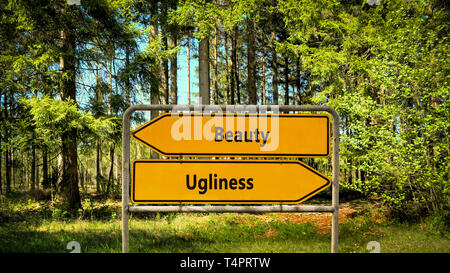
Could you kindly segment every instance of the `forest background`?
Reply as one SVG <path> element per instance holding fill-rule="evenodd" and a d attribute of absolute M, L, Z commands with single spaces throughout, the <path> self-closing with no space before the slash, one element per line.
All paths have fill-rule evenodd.
<path fill-rule="evenodd" d="M 449 63 L 449 2 L 442 0 L 386 0 L 382 1 L 330 0 L 172 0 L 168 1 L 144 0 L 117 0 L 65 1 L 12 0 L 0 2 L 0 112 L 1 118 L 0 195 L 6 198 L 25 191 L 35 200 L 45 200 L 63 206 L 68 215 L 77 215 L 83 208 L 87 194 L 109 198 L 121 198 L 121 116 L 128 107 L 135 104 L 224 104 L 327 105 L 335 108 L 341 118 L 340 175 L 341 192 L 357 193 L 362 198 L 382 204 L 390 216 L 405 219 L 418 219 L 432 214 L 449 227 L 450 138 Z M 331 176 L 331 159 L 301 159 L 324 174 Z M 133 140 L 131 147 L 131 158 L 159 157 Z M 133 117 L 133 127 L 142 124 L 152 117 L 137 112 Z"/>

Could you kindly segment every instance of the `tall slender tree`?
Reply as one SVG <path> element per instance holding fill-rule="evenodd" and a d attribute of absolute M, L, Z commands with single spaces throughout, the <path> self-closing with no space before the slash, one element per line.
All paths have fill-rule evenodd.
<path fill-rule="evenodd" d="M 247 17 L 246 21 L 247 27 L 247 85 L 247 90 L 249 98 L 249 104 L 253 105 L 257 104 L 256 79 L 256 61 L 257 63 L 256 56 L 256 40 L 255 35 L 256 37 L 256 32 L 254 24 L 253 19 Z"/>
<path fill-rule="evenodd" d="M 59 66 L 62 76 L 60 82 L 60 97 L 62 101 L 70 100 L 76 103 L 76 89 L 75 85 L 76 67 L 76 35 L 75 18 L 71 13 L 77 12 L 75 10 L 67 11 L 75 7 L 61 6 L 58 11 L 63 22 L 60 31 L 60 49 Z M 62 159 L 60 168 L 62 172 L 58 184 L 59 194 L 61 198 L 73 208 L 79 208 L 81 205 L 80 195 L 78 185 L 77 158 L 77 130 L 74 128 L 61 134 L 61 155 Z"/>

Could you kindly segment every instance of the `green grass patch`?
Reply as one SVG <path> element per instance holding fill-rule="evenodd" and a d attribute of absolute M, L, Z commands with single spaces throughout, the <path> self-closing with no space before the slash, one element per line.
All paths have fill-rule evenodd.
<path fill-rule="evenodd" d="M 286 215 L 274 214 L 238 214 L 234 213 L 220 214 L 207 213 L 191 214 L 176 214 L 149 213 L 130 215 L 130 252 L 252 252 L 276 252 L 306 252 L 311 253 L 330 252 L 331 235 L 329 228 L 319 227 L 315 221 L 291 221 Z M 36 202 L 26 198 L 17 198 L 13 200 L 1 200 L 2 204 L 0 211 L 0 252 L 18 252 L 22 253 L 37 252 L 71 252 L 66 248 L 69 241 L 79 241 L 82 253 L 108 253 L 121 252 L 120 201 L 87 199 L 83 200 L 83 208 L 77 215 L 69 217 L 63 213 L 63 208 L 49 202 Z M 355 217 L 346 217 L 340 222 L 339 251 L 368 253 L 367 244 L 371 241 L 378 241 L 382 252 L 450 252 L 450 234 L 445 228 L 437 229 L 442 226 L 436 223 L 435 219 L 418 223 L 406 223 L 392 222 L 373 215 L 370 207 L 365 207 Z"/>

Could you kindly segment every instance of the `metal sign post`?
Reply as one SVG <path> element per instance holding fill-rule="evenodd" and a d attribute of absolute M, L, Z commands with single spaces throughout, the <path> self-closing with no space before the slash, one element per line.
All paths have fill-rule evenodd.
<path fill-rule="evenodd" d="M 135 105 L 127 109 L 123 116 L 122 147 L 122 249 L 123 253 L 129 253 L 129 241 L 128 212 L 188 212 L 192 213 L 211 212 L 223 213 L 230 212 L 242 213 L 249 212 L 332 212 L 331 243 L 331 253 L 338 253 L 338 224 L 339 202 L 339 117 L 337 113 L 333 108 L 326 106 L 285 105 L 281 106 L 276 105 L 252 106 L 254 110 L 270 111 L 274 109 L 284 112 L 295 111 L 327 112 L 331 114 L 333 119 L 332 132 L 333 141 L 332 162 L 332 195 L 331 206 L 283 205 L 285 204 L 271 205 L 245 206 L 233 205 L 228 206 L 220 205 L 206 206 L 184 205 L 176 205 L 154 206 L 150 205 L 134 206 L 129 206 L 130 190 L 130 137 L 131 133 L 130 128 L 131 115 L 136 111 L 172 111 L 180 105 Z M 248 105 L 215 105 L 215 107 L 223 111 L 236 112 L 241 112 L 247 110 Z M 198 111 L 211 106 L 205 105 L 201 106 L 187 105 L 183 108 Z"/>

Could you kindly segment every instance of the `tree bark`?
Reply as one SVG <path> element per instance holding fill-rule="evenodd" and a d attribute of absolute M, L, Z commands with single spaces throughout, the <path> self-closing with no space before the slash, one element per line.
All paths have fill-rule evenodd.
<path fill-rule="evenodd" d="M 170 63 L 170 99 L 171 104 L 178 104 L 178 98 L 177 79 L 177 72 L 178 68 L 177 63 L 177 57 L 175 53 L 174 57 L 171 58 Z M 176 35 L 174 35 L 170 41 L 170 45 L 169 45 L 171 49 L 175 48 L 177 46 Z"/>
<path fill-rule="evenodd" d="M 300 56 L 298 56 L 296 62 L 297 62 L 296 65 L 296 88 L 297 90 L 296 95 L 296 99 L 297 105 L 301 105 L 302 104 L 301 87 L 301 73 L 300 60 Z"/>
<path fill-rule="evenodd" d="M 16 150 L 13 148 L 11 148 L 11 170 L 12 182 L 13 188 L 16 188 L 16 175 L 15 170 L 16 172 L 16 166 L 15 161 L 16 163 L 15 155 L 14 151 Z"/>
<path fill-rule="evenodd" d="M 247 21 L 247 63 L 248 61 L 247 70 L 248 74 L 247 75 L 247 87 L 249 98 L 249 104 L 253 105 L 257 105 L 256 82 L 255 78 L 256 76 L 256 70 L 255 37 L 255 32 L 254 23 L 251 19 L 247 18 L 246 23 Z"/>
<path fill-rule="evenodd" d="M 36 171 L 35 172 L 36 160 L 36 155 L 35 146 L 36 145 L 32 144 L 31 157 L 32 155 L 31 170 L 31 182 L 30 187 L 31 191 L 34 191 L 35 189 L 35 181 L 36 181 L 35 177 Z"/>
<path fill-rule="evenodd" d="M 118 180 L 118 171 L 119 167 L 118 162 L 118 153 L 115 153 L 114 156 L 114 161 L 115 169 L 114 178 L 117 182 Z"/>
<path fill-rule="evenodd" d="M 80 159 L 78 166 L 78 173 L 80 182 L 81 190 L 82 191 L 84 190 L 85 186 L 85 174 L 84 169 L 85 169 L 82 164 Z"/>
<path fill-rule="evenodd" d="M 162 104 L 169 104 L 169 68 L 168 61 L 165 57 L 162 61 L 161 72 L 161 81 L 162 99 L 161 97 Z M 168 29 L 167 22 L 167 2 L 163 1 L 162 3 L 161 1 L 161 12 L 160 21 L 163 47 L 162 50 L 167 50 L 168 48 L 168 40 L 167 38 L 168 34 L 167 27 Z"/>
<path fill-rule="evenodd" d="M 95 168 L 95 174 L 96 188 L 96 192 L 99 193 L 101 192 L 101 180 L 103 176 L 102 167 L 102 157 L 101 140 L 97 140 L 96 147 L 96 155 L 95 159 L 96 163 Z"/>
<path fill-rule="evenodd" d="M 0 195 L 3 194 L 3 181 L 2 172 L 2 156 L 0 152 Z M 3 128 L 6 129 L 4 125 L 5 125 L 5 119 L 3 115 L 3 109 L 0 101 L 0 113 L 2 121 Z M 0 147 L 3 147 L 3 134 L 1 134 L 0 137 Z M 1 100 L 1 96 L 0 94 L 0 98 Z M 25 167 L 26 169 L 26 164 Z"/>
<path fill-rule="evenodd" d="M 214 29 L 213 50 L 214 48 L 213 68 L 213 76 L 214 74 L 213 80 L 214 92 L 214 96 L 213 101 L 214 99 L 214 104 L 219 104 L 219 99 L 218 80 L 218 70 L 217 72 L 218 66 L 218 38 L 219 34 L 218 32 L 217 21 L 214 28 Z"/>
<path fill-rule="evenodd" d="M 187 104 L 190 105 L 191 103 L 190 86 L 190 38 L 188 35 L 187 40 L 187 45 L 186 43 L 187 48 L 186 50 L 187 59 Z"/>
<path fill-rule="evenodd" d="M 81 207 L 81 203 L 78 184 L 77 159 L 77 129 L 70 129 L 61 135 L 62 176 L 58 184 L 59 197 L 73 209 L 77 209 Z M 60 81 L 60 94 L 61 100 L 65 101 L 70 99 L 76 104 L 76 91 L 75 80 L 76 70 L 75 66 L 76 62 L 75 55 L 76 46 L 75 35 L 75 28 L 72 24 L 71 18 L 67 14 L 67 24 L 65 28 L 60 31 L 60 46 L 61 50 L 60 63 L 60 70 L 63 76 Z M 63 9 L 62 16 L 66 15 Z"/>
<path fill-rule="evenodd" d="M 230 99 L 231 92 L 230 79 L 230 69 L 231 63 L 229 51 L 229 39 L 226 30 L 224 35 L 225 37 L 225 58 L 226 78 L 226 100 L 227 104 L 231 104 Z"/>
<path fill-rule="evenodd" d="M 273 102 L 274 106 L 279 104 L 278 81 L 278 61 L 276 49 L 275 47 L 276 35 L 274 30 L 272 30 L 271 34 L 270 51 L 271 49 L 272 58 L 272 62 L 271 60 L 272 66 L 272 80 L 273 98 Z"/>
<path fill-rule="evenodd" d="M 11 191 L 11 172 L 10 151 L 9 147 L 7 146 L 9 141 L 9 132 L 7 124 L 6 126 L 6 121 L 8 121 L 8 97 L 6 91 L 4 94 L 4 109 L 5 117 L 4 121 L 5 135 L 5 142 L 6 148 L 4 152 L 5 162 L 5 189 L 6 193 L 10 193 Z"/>
<path fill-rule="evenodd" d="M 201 99 L 201 104 L 208 105 L 210 104 L 210 87 L 209 64 L 209 38 L 207 37 L 199 41 L 199 91 Z"/>
<path fill-rule="evenodd" d="M 0 195 L 3 194 L 3 188 L 2 181 L 3 183 L 2 172 L 2 157 L 0 153 Z M 2 147 L 2 136 L 0 136 L 0 147 Z M 26 170 L 26 165 L 25 168 Z"/>
<path fill-rule="evenodd" d="M 237 63 L 236 65 L 237 59 L 236 48 L 236 44 L 235 40 L 236 40 L 234 29 L 233 30 L 231 36 L 231 40 L 230 44 L 231 48 L 230 47 L 231 55 L 231 65 L 230 86 L 230 95 L 228 104 L 233 105 L 235 104 L 236 84 L 236 77 Z"/>
<path fill-rule="evenodd" d="M 114 158 L 115 150 L 114 145 L 112 145 L 109 152 L 110 154 L 110 168 L 108 178 L 108 183 L 106 191 L 106 194 L 109 194 L 111 189 L 111 187 L 114 181 L 113 175 L 114 165 Z"/>
<path fill-rule="evenodd" d="M 36 172 L 35 181 L 36 189 L 39 190 L 40 188 L 40 178 L 39 163 L 38 165 L 39 159 L 39 153 L 36 153 L 36 169 L 35 167 Z"/>
<path fill-rule="evenodd" d="M 289 105 L 289 61 L 288 57 L 285 57 L 284 60 L 285 61 L 284 64 L 285 84 L 285 99 L 284 103 L 285 105 Z"/>
<path fill-rule="evenodd" d="M 159 97 L 160 75 L 160 70 L 161 70 L 159 62 L 155 60 L 155 63 L 151 67 L 150 90 L 151 104 L 159 104 Z M 153 0 L 150 11 L 151 15 L 150 26 L 150 30 L 151 40 L 153 41 L 157 39 L 159 26 L 158 25 L 158 1 Z M 153 160 L 159 158 L 159 154 L 152 150 L 150 152 L 150 156 Z M 157 117 L 159 113 L 156 111 L 151 111 L 151 119 Z"/>
<path fill-rule="evenodd" d="M 88 164 L 89 162 L 88 158 L 86 156 L 86 160 L 85 167 L 86 165 L 85 172 L 85 180 L 84 182 L 85 192 L 87 192 L 87 185 L 89 181 L 90 183 L 90 176 L 88 171 L 88 167 L 86 167 L 90 165 Z"/>
<path fill-rule="evenodd" d="M 266 104 L 266 89 L 265 87 L 266 83 L 266 79 L 265 72 L 266 74 L 265 57 L 264 52 L 262 52 L 261 57 L 261 104 L 264 105 Z"/>
<path fill-rule="evenodd" d="M 43 183 L 42 182 L 43 186 L 44 189 L 48 189 L 50 185 L 49 181 L 48 170 L 48 148 L 44 146 L 42 149 L 42 161 Z"/>
<path fill-rule="evenodd" d="M 130 103 L 131 87 L 130 77 L 128 75 L 125 80 L 125 107 L 126 109 L 130 107 L 131 101 Z M 125 50 L 125 70 L 128 71 L 130 63 L 130 47 L 128 42 L 127 42 Z"/>
<path fill-rule="evenodd" d="M 238 26 L 235 26 L 234 29 L 234 41 L 233 39 L 234 45 L 234 55 L 235 61 L 234 63 L 235 67 L 235 71 L 234 69 L 235 74 L 236 94 L 237 104 L 241 104 L 240 84 L 239 77 L 239 68 L 237 62 L 238 58 L 237 53 L 237 41 L 239 33 L 239 31 Z"/>
<path fill-rule="evenodd" d="M 176 52 L 172 58 L 171 57 L 170 64 L 170 90 L 171 104 L 178 104 L 178 100 L 177 102 L 178 97 L 177 80 L 177 72 L 178 68 L 177 59 L 177 54 Z M 171 49 L 173 49 L 177 47 L 178 34 L 178 30 L 175 25 L 171 25 L 170 28 L 170 38 L 169 45 Z M 177 1 L 172 1 L 171 8 L 172 11 L 177 9 Z"/>

